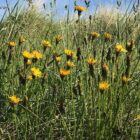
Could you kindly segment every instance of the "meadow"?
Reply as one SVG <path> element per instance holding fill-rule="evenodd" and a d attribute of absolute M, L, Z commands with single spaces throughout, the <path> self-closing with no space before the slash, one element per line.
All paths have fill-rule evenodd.
<path fill-rule="evenodd" d="M 49 16 L 39 13 L 35 7 L 31 4 L 28 10 L 21 10 L 17 2 L 12 10 L 8 7 L 7 11 L 1 19 L 0 26 L 0 116 L 0 139 L 3 140 L 140 140 L 140 83 L 140 62 L 140 15 L 137 3 L 130 2 L 127 9 L 123 12 L 119 11 L 122 3 L 116 2 L 117 11 L 111 12 L 106 12 L 105 9 L 96 10 L 93 15 L 83 16 L 91 5 L 89 1 L 85 1 L 84 5 L 79 5 L 75 4 L 74 8 L 76 17 L 70 18 L 69 9 L 66 5 L 65 8 L 66 16 L 62 19 L 56 19 L 52 12 Z M 55 1 L 51 1 L 50 6 L 53 10 L 55 6 Z"/>

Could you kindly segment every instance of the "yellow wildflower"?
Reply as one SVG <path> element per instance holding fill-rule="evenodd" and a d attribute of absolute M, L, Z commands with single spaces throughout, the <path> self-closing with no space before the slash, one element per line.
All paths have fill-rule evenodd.
<path fill-rule="evenodd" d="M 59 72 L 59 73 L 62 78 L 70 74 L 70 70 L 68 70 L 61 68 Z"/>
<path fill-rule="evenodd" d="M 61 56 L 56 56 L 55 59 L 56 62 L 60 62 L 62 60 Z"/>
<path fill-rule="evenodd" d="M 32 75 L 35 77 L 41 77 L 42 73 L 39 68 L 38 68 L 32 67 L 34 68 L 31 68 Z"/>
<path fill-rule="evenodd" d="M 68 63 L 66 63 L 68 67 L 71 67 L 69 68 L 74 67 L 75 67 L 75 64 L 73 62 L 69 61 L 66 62 Z"/>
<path fill-rule="evenodd" d="M 89 58 L 87 61 L 88 64 L 91 65 L 96 64 L 97 60 L 93 58 Z"/>
<path fill-rule="evenodd" d="M 23 57 L 27 59 L 31 59 L 33 57 L 32 53 L 29 52 L 25 50 L 25 51 L 22 52 Z"/>
<path fill-rule="evenodd" d="M 128 77 L 129 76 L 123 75 L 122 77 L 122 81 L 125 85 L 127 83 L 132 79 Z"/>
<path fill-rule="evenodd" d="M 99 33 L 95 32 L 91 32 L 90 35 L 92 38 L 93 39 L 97 38 L 101 35 Z"/>
<path fill-rule="evenodd" d="M 112 35 L 109 33 L 105 32 L 104 35 L 105 40 L 108 41 L 106 40 L 111 40 L 112 39 Z"/>
<path fill-rule="evenodd" d="M 42 58 L 42 54 L 39 52 L 35 50 L 32 52 L 33 58 L 38 60 Z"/>
<path fill-rule="evenodd" d="M 46 48 L 51 48 L 52 46 L 50 42 L 46 40 L 43 40 L 42 43 L 43 47 Z"/>
<path fill-rule="evenodd" d="M 67 56 L 71 56 L 71 58 L 74 54 L 74 52 L 72 50 L 66 49 L 65 48 L 64 52 Z"/>
<path fill-rule="evenodd" d="M 10 41 L 9 43 L 8 41 L 8 46 L 11 48 L 16 46 L 16 43 L 14 41 Z"/>
<path fill-rule="evenodd" d="M 15 95 L 13 95 L 9 97 L 10 102 L 15 105 L 19 103 L 20 102 L 20 98 L 19 98 Z"/>
<path fill-rule="evenodd" d="M 122 45 L 118 44 L 115 46 L 115 49 L 116 53 L 124 52 L 128 52 L 127 51 Z"/>
<path fill-rule="evenodd" d="M 107 82 L 103 81 L 104 82 L 100 82 L 99 85 L 99 89 L 102 91 L 107 90 L 109 87 L 110 86 Z"/>
<path fill-rule="evenodd" d="M 82 12 L 87 10 L 85 7 L 78 5 L 76 7 L 75 5 L 75 10 L 79 12 Z"/>
<path fill-rule="evenodd" d="M 60 35 L 59 35 L 55 37 L 56 43 L 57 45 L 62 39 L 63 41 L 63 37 Z"/>

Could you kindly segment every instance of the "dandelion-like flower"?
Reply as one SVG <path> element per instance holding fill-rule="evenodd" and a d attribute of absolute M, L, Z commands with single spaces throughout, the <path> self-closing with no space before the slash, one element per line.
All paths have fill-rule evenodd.
<path fill-rule="evenodd" d="M 127 52 L 127 51 L 121 44 L 117 44 L 115 47 L 115 49 L 116 53 Z"/>
<path fill-rule="evenodd" d="M 62 60 L 61 56 L 55 56 L 55 58 L 54 58 L 56 62 L 60 62 Z"/>
<path fill-rule="evenodd" d="M 64 39 L 63 38 L 61 35 L 57 35 L 55 38 L 56 44 L 57 44 Z"/>
<path fill-rule="evenodd" d="M 129 76 L 124 75 L 123 74 L 122 79 L 123 84 L 129 83 L 128 82 L 132 79 L 128 77 Z"/>
<path fill-rule="evenodd" d="M 32 53 L 29 52 L 25 50 L 25 51 L 22 52 L 22 56 L 27 59 L 31 59 L 33 57 Z"/>
<path fill-rule="evenodd" d="M 16 42 L 12 41 L 10 41 L 9 43 L 8 41 L 8 45 L 11 49 L 12 48 L 16 46 Z"/>
<path fill-rule="evenodd" d="M 93 40 L 99 37 L 100 35 L 100 34 L 96 32 L 92 32 L 91 31 L 90 36 L 92 39 Z"/>
<path fill-rule="evenodd" d="M 42 44 L 45 49 L 47 48 L 51 48 L 52 46 L 50 42 L 46 40 L 44 40 L 43 39 Z"/>
<path fill-rule="evenodd" d="M 38 60 L 42 58 L 42 54 L 39 52 L 35 50 L 32 52 L 32 54 L 34 59 Z"/>
<path fill-rule="evenodd" d="M 42 75 L 42 73 L 39 68 L 34 67 L 32 68 L 31 69 L 32 76 L 37 77 L 41 77 Z"/>
<path fill-rule="evenodd" d="M 104 81 L 102 82 L 100 82 L 99 85 L 99 89 L 102 91 L 104 91 L 108 89 L 110 85 L 109 86 L 108 82 Z"/>
<path fill-rule="evenodd" d="M 20 98 L 19 98 L 15 95 L 13 95 L 9 97 L 10 104 L 11 103 L 13 104 L 16 105 L 20 102 Z"/>
<path fill-rule="evenodd" d="M 61 68 L 59 72 L 59 73 L 62 78 L 70 74 L 70 70 L 68 70 Z"/>
<path fill-rule="evenodd" d="M 64 50 L 64 54 L 66 54 L 67 58 L 67 60 L 72 59 L 72 58 L 74 54 L 74 52 L 72 50 L 66 49 Z"/>
<path fill-rule="evenodd" d="M 91 65 L 96 64 L 97 60 L 93 58 L 89 58 L 87 61 L 88 64 Z"/>
<path fill-rule="evenodd" d="M 112 35 L 109 33 L 105 32 L 104 35 L 105 41 L 110 41 L 112 39 Z"/>
<path fill-rule="evenodd" d="M 78 11 L 78 15 L 80 18 L 81 13 L 87 10 L 85 7 L 78 5 L 76 6 L 75 7 L 75 11 Z"/>
<path fill-rule="evenodd" d="M 75 64 L 71 61 L 67 61 L 66 64 L 69 68 L 75 67 Z"/>
<path fill-rule="evenodd" d="M 76 7 L 75 5 L 75 10 L 79 12 L 82 12 L 87 10 L 85 7 L 78 5 Z"/>

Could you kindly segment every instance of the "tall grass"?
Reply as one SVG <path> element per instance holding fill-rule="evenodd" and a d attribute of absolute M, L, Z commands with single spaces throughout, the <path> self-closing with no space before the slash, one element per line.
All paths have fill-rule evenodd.
<path fill-rule="evenodd" d="M 139 92 L 140 84 L 139 49 L 139 12 L 133 7 L 127 11 L 121 12 L 119 10 L 106 12 L 107 9 L 98 9 L 94 15 L 89 15 L 89 18 L 82 17 L 83 12 L 76 18 L 71 19 L 68 9 L 66 8 L 68 14 L 66 20 L 56 21 L 52 14 L 49 18 L 43 14 L 38 13 L 36 9 L 20 10 L 17 3 L 14 7 L 13 11 L 9 11 L 9 15 L 2 20 L 0 24 L 0 73 L 0 139 L 19 140 L 23 139 L 27 140 L 62 139 L 78 140 L 87 139 L 107 140 L 128 139 L 140 139 L 139 132 L 140 113 L 139 106 L 140 95 Z M 35 58 L 31 58 L 32 64 L 27 66 L 27 59 L 23 57 L 24 49 L 32 53 L 35 49 L 44 56 L 39 60 Z M 39 68 L 42 74 L 41 76 L 37 77 L 30 71 L 34 67 Z M 10 99 L 11 95 L 15 95 L 21 100 L 17 103 L 13 103 Z M 61 67 L 71 72 L 66 76 L 62 76 L 60 72 Z M 51 47 L 43 48 L 42 41 L 46 39 L 51 45 Z M 104 81 L 110 85 L 103 90 L 98 86 Z M 66 65 L 69 60 L 73 62 L 76 66 L 72 67 Z M 57 42 L 55 36 L 61 35 L 63 39 Z M 115 48 L 118 44 L 127 52 L 119 50 Z M 6 43 L 13 42 L 17 44 L 12 46 Z M 112 37 L 107 37 L 104 33 L 106 32 Z M 56 57 L 62 57 L 59 63 Z M 68 54 L 63 50 L 70 49 Z M 98 61 L 93 64 L 93 58 Z M 26 77 L 32 76 L 30 80 Z M 95 35 L 90 35 L 93 31 Z M 96 36 L 98 32 L 100 36 Z M 24 37 L 26 41 L 22 41 Z"/>

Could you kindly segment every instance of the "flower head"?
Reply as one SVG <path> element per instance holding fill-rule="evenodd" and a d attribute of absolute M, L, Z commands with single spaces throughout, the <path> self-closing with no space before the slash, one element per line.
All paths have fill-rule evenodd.
<path fill-rule="evenodd" d="M 68 70 L 61 68 L 59 72 L 59 73 L 62 78 L 70 74 L 70 70 Z"/>
<path fill-rule="evenodd" d="M 58 35 L 55 37 L 56 43 L 57 45 L 62 39 L 63 41 L 63 37 L 60 35 Z"/>
<path fill-rule="evenodd" d="M 118 44 L 115 46 L 115 49 L 116 53 L 127 52 L 127 51 L 122 45 Z"/>
<path fill-rule="evenodd" d="M 31 59 L 33 57 L 32 53 L 29 52 L 25 50 L 25 51 L 22 52 L 23 57 L 27 59 Z"/>
<path fill-rule="evenodd" d="M 9 43 L 8 41 L 8 45 L 11 49 L 12 48 L 16 46 L 16 42 L 12 41 L 10 41 Z"/>
<path fill-rule="evenodd" d="M 71 61 L 67 61 L 66 64 L 69 68 L 75 67 L 75 64 Z"/>
<path fill-rule="evenodd" d="M 42 73 L 39 68 L 34 67 L 32 68 L 31 69 L 32 75 L 35 77 L 41 77 L 42 75 Z"/>
<path fill-rule="evenodd" d="M 68 56 L 73 56 L 74 54 L 74 52 L 72 50 L 66 49 L 65 48 L 64 53 Z"/>
<path fill-rule="evenodd" d="M 33 58 L 38 60 L 42 58 L 42 54 L 39 52 L 35 50 L 32 52 L 32 54 Z"/>
<path fill-rule="evenodd" d="M 129 83 L 128 82 L 132 79 L 128 77 L 129 76 L 124 75 L 123 74 L 122 79 L 123 84 Z"/>
<path fill-rule="evenodd" d="M 56 56 L 55 59 L 56 62 L 60 62 L 62 60 L 61 56 Z"/>
<path fill-rule="evenodd" d="M 104 91 L 108 89 L 110 85 L 109 86 L 108 82 L 104 81 L 102 82 L 100 82 L 99 85 L 99 89 L 102 91 Z"/>
<path fill-rule="evenodd" d="M 75 5 L 75 10 L 79 12 L 82 12 L 87 10 L 85 7 L 78 5 L 76 7 Z"/>
<path fill-rule="evenodd" d="M 105 41 L 111 40 L 112 39 L 112 35 L 109 33 L 105 32 L 104 35 Z"/>
<path fill-rule="evenodd" d="M 13 95 L 9 97 L 10 102 L 15 105 L 19 103 L 20 102 L 20 98 L 19 98 L 15 95 Z"/>
<path fill-rule="evenodd" d="M 52 46 L 50 42 L 46 40 L 44 40 L 43 39 L 42 44 L 45 49 L 47 48 L 51 48 Z"/>
<path fill-rule="evenodd" d="M 88 64 L 91 65 L 96 64 L 97 60 L 93 58 L 89 58 L 87 61 Z"/>
<path fill-rule="evenodd" d="M 98 38 L 100 35 L 99 33 L 95 32 L 91 32 L 90 35 L 91 38 L 92 36 L 92 39 Z"/>

